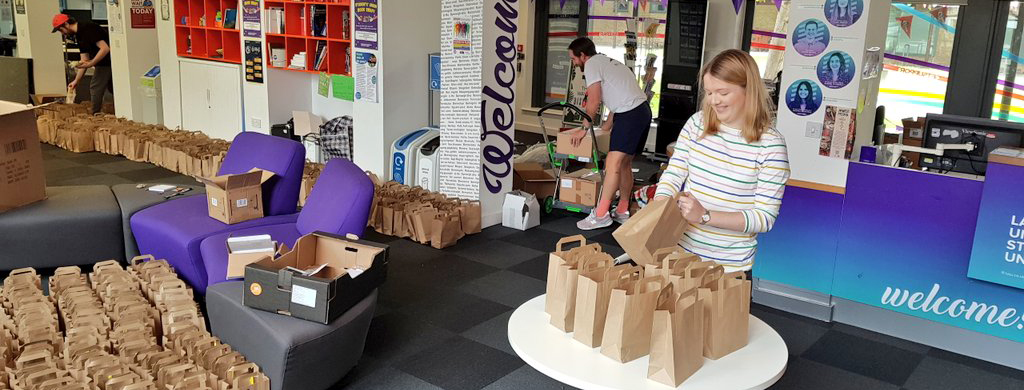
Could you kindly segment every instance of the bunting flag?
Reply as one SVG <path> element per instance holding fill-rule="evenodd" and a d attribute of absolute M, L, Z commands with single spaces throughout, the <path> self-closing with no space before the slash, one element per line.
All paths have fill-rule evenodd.
<path fill-rule="evenodd" d="M 734 7 L 735 9 L 735 11 L 738 15 L 741 6 L 745 0 L 733 0 Z"/>
<path fill-rule="evenodd" d="M 948 14 L 948 10 L 946 6 L 941 6 L 935 9 L 930 12 L 933 17 L 943 23 L 945 23 Z"/>
<path fill-rule="evenodd" d="M 900 26 L 909 39 L 911 36 L 911 31 L 913 18 L 912 14 L 907 16 L 897 18 L 900 24 Z"/>
<path fill-rule="evenodd" d="M 564 6 L 567 0 L 560 0 L 560 9 L 564 9 Z"/>
<path fill-rule="evenodd" d="M 781 7 L 783 0 L 774 0 L 774 3 L 778 11 Z"/>

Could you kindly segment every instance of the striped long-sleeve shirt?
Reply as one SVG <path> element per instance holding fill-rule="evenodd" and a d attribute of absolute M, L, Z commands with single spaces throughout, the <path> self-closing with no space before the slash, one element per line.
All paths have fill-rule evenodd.
<path fill-rule="evenodd" d="M 757 245 L 756 235 L 770 230 L 778 216 L 786 183 L 790 175 L 787 150 L 783 136 L 775 129 L 767 130 L 759 142 L 749 143 L 742 137 L 740 130 L 721 125 L 718 134 L 703 137 L 703 115 L 698 112 L 689 119 L 680 133 L 673 156 L 659 183 L 656 194 L 672 196 L 685 187 L 708 211 L 741 212 L 745 218 L 745 228 L 741 231 L 732 231 L 706 225 L 690 224 L 678 243 L 684 249 L 699 256 L 706 261 L 714 261 L 726 267 L 727 272 L 746 270 L 752 267 Z"/>

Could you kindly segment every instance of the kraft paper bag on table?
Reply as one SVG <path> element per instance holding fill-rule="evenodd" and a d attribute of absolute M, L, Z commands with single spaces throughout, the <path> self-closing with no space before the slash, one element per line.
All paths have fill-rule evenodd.
<path fill-rule="evenodd" d="M 751 289 L 751 283 L 743 272 L 733 272 L 718 278 L 704 278 L 707 280 L 699 291 L 700 298 L 704 301 L 704 319 L 705 327 L 704 356 L 716 360 L 746 346 L 748 341 L 749 309 Z M 706 276 L 718 274 L 717 270 L 710 271 Z"/>
<path fill-rule="evenodd" d="M 623 249 L 636 264 L 650 264 L 655 262 L 653 254 L 659 249 L 677 246 L 680 239 L 688 224 L 683 217 L 676 201 L 680 195 L 675 197 L 655 200 L 650 203 L 613 232 L 613 236 Z"/>
<path fill-rule="evenodd" d="M 646 276 L 656 276 L 661 275 L 667 279 L 671 276 L 681 274 L 688 263 L 695 260 L 699 261 L 699 257 L 688 253 L 677 245 L 656 250 L 652 255 L 654 262 L 643 264 Z"/>
<path fill-rule="evenodd" d="M 625 275 L 634 283 L 643 277 L 643 268 L 624 265 L 614 266 L 606 264 L 605 260 L 589 261 L 583 268 L 581 268 L 578 276 L 574 322 L 574 339 L 592 348 L 600 346 L 605 324 L 611 292 L 611 290 L 619 280 L 621 275 Z M 602 253 L 606 258 L 611 259 L 609 255 Z M 611 264 L 615 264 L 613 258 Z"/>
<path fill-rule="evenodd" d="M 703 303 L 699 298 L 697 289 L 690 289 L 676 295 L 674 288 L 667 288 L 663 291 L 673 291 L 670 298 L 660 301 L 654 313 L 647 378 L 672 387 L 677 387 L 701 368 L 703 364 L 703 336 L 704 332 Z"/>
<path fill-rule="evenodd" d="M 573 324 L 575 313 L 575 299 L 579 260 L 600 252 L 600 244 L 585 245 L 586 241 L 582 234 L 563 238 L 557 242 L 555 252 L 550 253 L 546 285 L 545 310 L 550 316 L 550 321 L 553 326 L 565 332 L 570 332 L 574 329 Z M 567 250 L 564 246 L 577 242 L 579 246 Z"/>
<path fill-rule="evenodd" d="M 611 291 L 608 313 L 601 343 L 601 353 L 621 363 L 626 363 L 649 354 L 651 341 L 653 318 L 659 296 L 668 284 L 661 276 L 645 277 L 636 283 L 629 281 L 622 283 Z"/>

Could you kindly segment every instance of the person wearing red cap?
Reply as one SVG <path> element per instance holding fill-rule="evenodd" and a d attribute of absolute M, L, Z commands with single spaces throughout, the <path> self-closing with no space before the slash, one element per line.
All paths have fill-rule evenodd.
<path fill-rule="evenodd" d="M 88 68 L 95 68 L 91 79 L 90 88 L 92 107 L 92 113 L 97 113 L 101 111 L 105 93 L 109 91 L 113 94 L 113 88 L 110 57 L 109 36 L 107 31 L 95 23 L 86 21 L 79 22 L 74 18 L 64 14 L 56 14 L 53 19 L 53 32 L 59 31 L 66 36 L 74 36 L 79 46 L 81 58 L 77 66 L 75 79 L 68 85 L 68 89 L 75 89 Z"/>

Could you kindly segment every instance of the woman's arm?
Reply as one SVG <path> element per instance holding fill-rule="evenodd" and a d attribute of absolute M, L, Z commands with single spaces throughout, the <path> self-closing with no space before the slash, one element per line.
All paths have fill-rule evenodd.
<path fill-rule="evenodd" d="M 786 183 L 791 175 L 785 141 L 780 137 L 770 137 L 763 142 L 764 148 L 758 158 L 758 168 L 757 183 L 755 193 L 755 205 L 753 209 L 741 212 L 745 215 L 746 223 L 743 232 L 750 233 L 762 233 L 771 230 L 779 214 Z"/>

